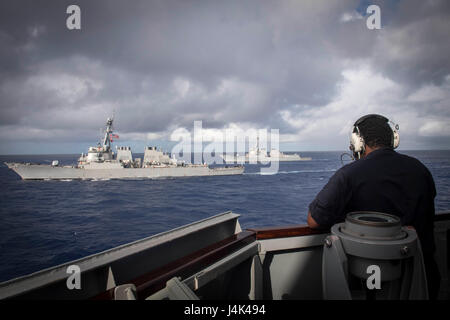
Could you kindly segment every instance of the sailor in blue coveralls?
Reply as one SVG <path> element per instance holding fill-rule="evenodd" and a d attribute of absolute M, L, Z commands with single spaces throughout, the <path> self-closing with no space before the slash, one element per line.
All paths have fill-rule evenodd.
<path fill-rule="evenodd" d="M 380 115 L 371 114 L 358 119 L 353 126 L 350 148 L 357 160 L 344 166 L 335 172 L 328 182 L 309 205 L 308 224 L 310 228 L 329 228 L 336 223 L 343 222 L 347 213 L 355 211 L 376 211 L 396 215 L 401 219 L 402 225 L 412 226 L 416 229 L 423 251 L 426 272 L 430 299 L 436 299 L 439 288 L 440 278 L 438 267 L 434 259 L 435 246 L 434 237 L 434 199 L 436 195 L 435 183 L 430 172 L 419 160 L 399 153 L 394 150 L 399 144 L 398 126 L 391 126 L 388 119 Z"/>

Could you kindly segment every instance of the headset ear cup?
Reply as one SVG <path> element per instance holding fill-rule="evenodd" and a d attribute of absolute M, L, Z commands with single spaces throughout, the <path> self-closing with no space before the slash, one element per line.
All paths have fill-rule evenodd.
<path fill-rule="evenodd" d="M 361 136 L 359 136 L 359 144 L 361 145 L 360 149 L 361 149 L 360 153 L 363 154 L 365 151 L 365 142 L 363 137 Z"/>
<path fill-rule="evenodd" d="M 359 135 L 355 132 L 354 131 L 351 135 L 351 145 L 353 148 L 353 152 L 357 153 L 362 152 L 364 152 L 364 139 Z"/>
<path fill-rule="evenodd" d="M 394 129 L 393 132 L 393 149 L 396 149 L 399 145 L 400 139 L 398 131 Z"/>
<path fill-rule="evenodd" d="M 389 121 L 390 126 L 392 130 L 392 148 L 395 149 L 399 146 L 400 140 L 399 131 L 398 133 L 399 128 L 398 124 L 393 123 L 395 122 Z"/>

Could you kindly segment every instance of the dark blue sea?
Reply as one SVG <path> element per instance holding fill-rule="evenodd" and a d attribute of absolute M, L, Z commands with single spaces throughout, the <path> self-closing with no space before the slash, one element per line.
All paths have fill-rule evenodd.
<path fill-rule="evenodd" d="M 302 224 L 306 222 L 307 209 L 309 204 L 335 171 L 342 166 L 340 159 L 341 152 L 300 152 L 302 156 L 312 157 L 314 161 L 280 163 L 279 173 L 272 175 L 260 175 L 260 165 L 246 165 L 245 174 L 239 176 L 197 177 L 150 180 L 56 181 L 24 181 L 4 165 L 4 161 L 48 163 L 57 159 L 63 164 L 75 164 L 79 155 L 50 155 L 0 156 L 0 176 L 2 189 L 0 195 L 0 282 L 89 255 L 230 210 L 240 214 L 240 222 L 243 229 L 252 227 Z M 437 195 L 435 203 L 437 211 L 450 210 L 450 151 L 400 151 L 422 161 L 430 170 L 436 183 Z"/>

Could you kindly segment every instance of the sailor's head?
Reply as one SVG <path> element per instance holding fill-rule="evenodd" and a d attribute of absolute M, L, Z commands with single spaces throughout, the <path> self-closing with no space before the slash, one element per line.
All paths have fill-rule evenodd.
<path fill-rule="evenodd" d="M 356 158 L 360 158 L 365 152 L 368 146 L 370 149 L 389 148 L 395 149 L 399 145 L 398 125 L 391 126 L 390 121 L 384 116 L 377 114 L 369 114 L 360 118 L 354 123 L 351 134 L 350 143 L 350 148 L 355 154 Z"/>

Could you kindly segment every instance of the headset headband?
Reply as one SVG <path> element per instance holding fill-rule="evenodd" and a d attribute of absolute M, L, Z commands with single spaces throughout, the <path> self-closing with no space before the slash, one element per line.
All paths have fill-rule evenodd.
<path fill-rule="evenodd" d="M 381 115 L 377 114 L 368 114 L 370 115 L 366 115 L 360 118 L 355 122 L 354 126 L 357 126 L 366 120 L 366 119 L 371 118 L 378 118 L 387 122 L 389 122 L 389 120 L 385 117 Z"/>
<path fill-rule="evenodd" d="M 355 158 L 360 159 L 362 154 L 365 152 L 365 144 L 364 137 L 361 136 L 360 130 L 358 126 L 362 123 L 369 118 L 377 118 L 384 121 L 388 124 L 392 131 L 392 139 L 391 146 L 394 150 L 398 147 L 400 139 L 398 131 L 399 127 L 387 118 L 381 115 L 375 114 L 370 114 L 362 117 L 357 120 L 353 126 L 353 128 L 350 140 L 350 148 L 353 152 Z"/>

